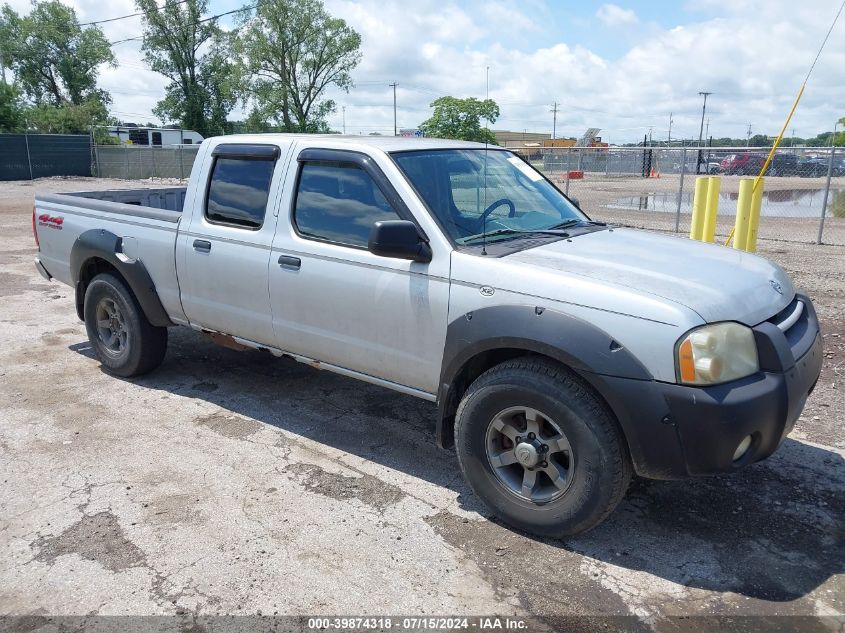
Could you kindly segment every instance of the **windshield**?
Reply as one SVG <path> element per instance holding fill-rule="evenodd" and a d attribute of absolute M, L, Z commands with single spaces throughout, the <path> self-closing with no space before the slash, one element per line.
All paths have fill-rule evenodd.
<path fill-rule="evenodd" d="M 537 171 L 511 152 L 495 149 L 451 149 L 402 152 L 394 153 L 393 158 L 453 240 L 459 244 L 475 244 L 485 231 L 491 242 L 512 239 L 526 232 L 551 230 L 582 221 L 588 221 L 586 217 Z"/>

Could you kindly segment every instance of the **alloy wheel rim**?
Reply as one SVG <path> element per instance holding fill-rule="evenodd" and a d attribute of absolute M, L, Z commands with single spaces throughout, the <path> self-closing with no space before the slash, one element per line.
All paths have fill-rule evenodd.
<path fill-rule="evenodd" d="M 125 323 L 124 316 L 116 302 L 110 298 L 104 298 L 97 304 L 96 313 L 96 322 L 99 341 L 104 352 L 110 356 L 117 357 L 123 354 L 128 346 L 128 330 Z"/>
<path fill-rule="evenodd" d="M 543 504 L 558 499 L 568 490 L 573 478 L 575 461 L 571 445 L 559 425 L 550 417 L 534 408 L 524 406 L 508 407 L 494 416 L 488 427 L 485 444 L 487 458 L 492 471 L 501 484 L 512 494 L 523 500 L 538 504 Z"/>

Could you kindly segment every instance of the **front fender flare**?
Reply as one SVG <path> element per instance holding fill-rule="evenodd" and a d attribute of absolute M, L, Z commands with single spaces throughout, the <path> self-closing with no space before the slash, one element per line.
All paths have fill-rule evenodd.
<path fill-rule="evenodd" d="M 642 420 L 631 414 L 628 399 L 616 391 L 619 380 L 629 385 L 650 386 L 655 379 L 637 358 L 609 334 L 591 323 L 564 313 L 531 305 L 517 306 L 495 306 L 466 313 L 450 323 L 447 330 L 438 394 L 437 440 L 440 447 L 450 447 L 453 439 L 451 426 L 461 391 L 469 385 L 460 383 L 463 370 L 472 360 L 485 352 L 508 350 L 546 356 L 563 364 L 576 373 L 602 397 L 616 417 L 627 442 L 637 473 L 659 477 L 649 465 L 654 459 L 647 445 L 652 443 L 663 451 L 679 458 L 680 448 L 673 424 L 661 424 L 659 420 Z"/>

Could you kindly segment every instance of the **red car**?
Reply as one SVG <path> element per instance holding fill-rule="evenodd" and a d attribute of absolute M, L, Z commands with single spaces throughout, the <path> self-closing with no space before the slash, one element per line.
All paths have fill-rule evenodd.
<path fill-rule="evenodd" d="M 759 154 L 755 154 L 747 153 L 736 154 L 730 155 L 721 162 L 721 167 L 724 173 L 728 175 L 748 175 L 757 173 L 765 160 L 766 156 Z"/>
<path fill-rule="evenodd" d="M 746 152 L 739 154 L 734 154 L 729 156 L 721 162 L 722 171 L 727 175 L 757 175 L 762 168 L 767 158 L 767 154 Z M 799 174 L 798 159 L 796 155 L 792 153 L 779 152 L 774 155 L 767 171 L 767 176 L 793 176 Z"/>

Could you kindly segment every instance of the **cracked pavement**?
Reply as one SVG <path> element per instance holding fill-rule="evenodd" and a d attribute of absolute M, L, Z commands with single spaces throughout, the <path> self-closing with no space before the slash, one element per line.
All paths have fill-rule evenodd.
<path fill-rule="evenodd" d="M 563 542 L 531 538 L 493 522 L 462 480 L 453 454 L 435 448 L 434 405 L 267 354 L 227 350 L 184 328 L 173 329 L 164 366 L 149 376 L 125 381 L 101 372 L 74 311 L 71 288 L 42 280 L 32 266 L 31 201 L 34 190 L 66 191 L 143 184 L 90 180 L 47 180 L 5 184 L 0 204 L 0 615 L 427 614 L 582 616 L 638 615 L 645 629 L 675 630 L 669 616 L 719 615 L 837 615 L 807 624 L 820 631 L 842 627 L 845 607 L 845 460 L 845 368 L 845 248 L 764 242 L 761 250 L 781 263 L 816 300 L 825 336 L 825 365 L 820 382 L 794 432 L 773 457 L 732 476 L 676 482 L 635 481 L 620 508 L 595 531 Z"/>

